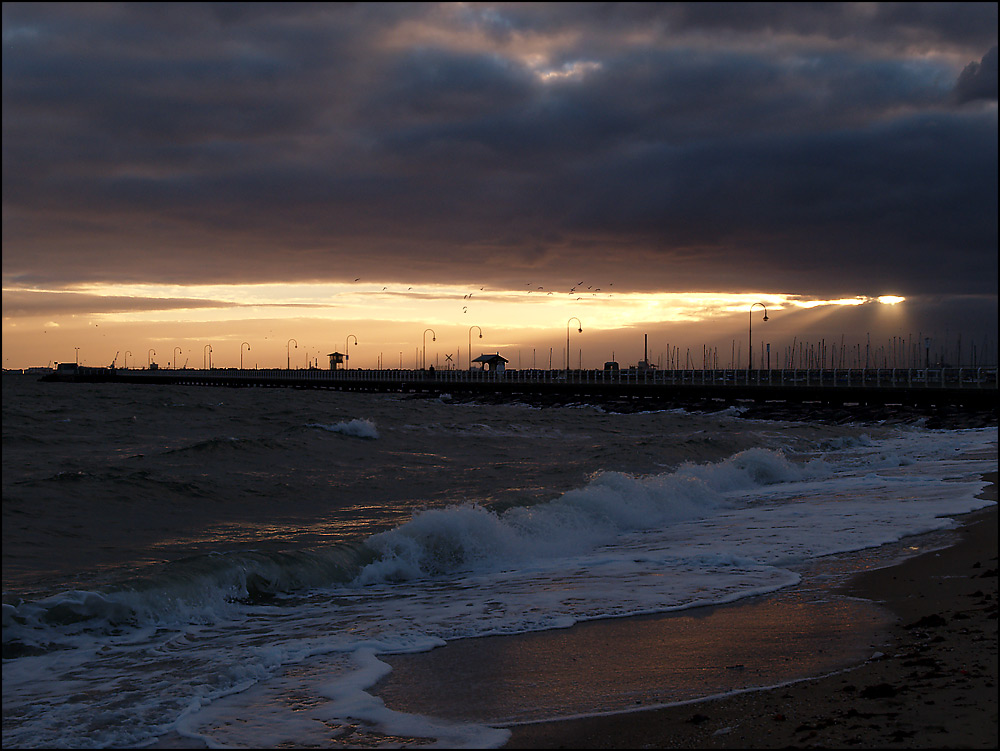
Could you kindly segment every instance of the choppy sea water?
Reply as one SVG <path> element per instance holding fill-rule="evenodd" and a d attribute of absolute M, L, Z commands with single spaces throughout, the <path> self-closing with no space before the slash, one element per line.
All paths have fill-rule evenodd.
<path fill-rule="evenodd" d="M 97 747 L 148 745 L 170 732 L 210 746 L 397 745 L 427 738 L 444 747 L 501 746 L 508 732 L 486 725 L 398 711 L 369 692 L 391 670 L 383 657 L 424 651 L 469 637 L 540 632 L 594 619 L 676 611 L 738 600 L 796 585 L 803 567 L 832 554 L 867 549 L 955 524 L 948 516 L 984 507 L 981 476 L 997 462 L 974 457 L 996 450 L 997 429 L 930 431 L 917 426 L 834 426 L 744 420 L 735 412 L 698 415 L 675 411 L 614 415 L 594 406 L 537 409 L 522 405 L 473 405 L 440 399 L 298 390 L 40 383 L 33 376 L 3 375 L 3 745 Z"/>

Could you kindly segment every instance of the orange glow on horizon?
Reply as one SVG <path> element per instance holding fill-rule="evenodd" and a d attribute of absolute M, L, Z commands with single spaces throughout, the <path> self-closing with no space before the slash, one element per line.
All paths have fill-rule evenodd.
<path fill-rule="evenodd" d="M 571 347 L 594 367 L 619 354 L 627 361 L 642 358 L 640 331 L 677 331 L 655 336 L 690 343 L 745 338 L 745 316 L 752 304 L 764 303 L 772 320 L 766 333 L 781 331 L 780 319 L 798 310 L 835 309 L 879 302 L 894 306 L 904 299 L 891 296 L 823 300 L 779 293 L 644 293 L 585 287 L 560 289 L 534 284 L 521 290 L 451 285 L 411 285 L 360 281 L 353 283 L 229 285 L 83 285 L 63 290 L 5 289 L 3 341 L 5 367 L 19 368 L 72 359 L 78 346 L 83 364 L 108 365 L 117 354 L 119 366 L 125 353 L 130 367 L 145 367 L 155 349 L 159 361 L 202 367 L 209 359 L 218 367 L 246 366 L 279 367 L 323 363 L 326 352 L 343 351 L 345 338 L 352 336 L 352 367 L 411 367 L 423 353 L 422 332 L 429 328 L 435 331 L 434 352 L 453 356 L 449 363 L 467 362 L 469 349 L 518 351 L 523 359 L 563 361 L 568 319 L 575 317 L 582 321 L 583 334 L 575 332 Z M 9 297 L 12 311 L 24 297 L 34 301 L 15 314 L 7 312 Z M 470 343 L 468 331 L 478 325 L 485 336 Z M 240 346 L 243 341 L 252 341 L 252 357 Z M 69 300 L 75 307 L 60 313 L 60 306 Z M 297 345 L 292 351 L 285 341 L 293 338 Z M 174 356 L 178 346 L 185 357 Z"/>

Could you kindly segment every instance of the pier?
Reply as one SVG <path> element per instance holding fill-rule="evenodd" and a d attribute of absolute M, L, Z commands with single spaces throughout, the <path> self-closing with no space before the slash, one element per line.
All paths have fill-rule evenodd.
<path fill-rule="evenodd" d="M 378 370 L 348 369 L 142 369 L 96 368 L 66 364 L 40 380 L 47 381 L 164 385 L 193 385 L 235 388 L 268 387 L 351 391 L 496 396 L 511 398 L 548 396 L 582 400 L 646 400 L 678 406 L 710 401 L 732 404 L 743 402 L 819 403 L 836 406 L 862 405 L 947 406 L 971 409 L 996 409 L 997 399 L 997 367 L 964 368 L 880 369 L 664 370 L 645 368 L 615 370 L 585 369 L 483 371 L 479 370 L 389 369 Z"/>

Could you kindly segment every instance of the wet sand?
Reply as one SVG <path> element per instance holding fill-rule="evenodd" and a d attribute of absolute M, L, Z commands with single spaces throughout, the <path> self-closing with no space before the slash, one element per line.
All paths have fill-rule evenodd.
<path fill-rule="evenodd" d="M 776 748 L 799 747 L 918 748 L 996 748 L 998 724 L 997 657 L 997 511 L 996 506 L 964 516 L 959 544 L 912 558 L 899 565 L 866 572 L 849 581 L 844 593 L 886 606 L 894 616 L 880 648 L 859 665 L 819 678 L 803 680 L 785 686 L 646 711 L 512 726 L 508 748 Z M 996 472 L 986 476 L 992 483 L 983 497 L 997 500 Z"/>
<path fill-rule="evenodd" d="M 371 690 L 396 710 L 457 721 L 505 726 L 555 718 L 619 713 L 808 678 L 852 667 L 866 660 L 887 638 L 893 615 L 870 601 L 834 594 L 833 588 L 861 566 L 872 565 L 872 558 L 850 556 L 805 570 L 803 583 L 771 594 L 742 599 L 730 605 L 701 607 L 648 615 L 584 621 L 565 629 L 458 640 L 430 652 L 382 656 L 393 671 Z M 927 545 L 945 543 L 941 535 L 926 538 Z"/>

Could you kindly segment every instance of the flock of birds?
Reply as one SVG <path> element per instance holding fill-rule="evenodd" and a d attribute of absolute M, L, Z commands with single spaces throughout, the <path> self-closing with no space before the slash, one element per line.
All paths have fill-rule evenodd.
<path fill-rule="evenodd" d="M 583 286 L 584 282 L 580 281 L 568 290 L 568 294 L 574 294 Z M 598 292 L 600 292 L 602 288 L 589 285 L 585 288 L 588 290 L 592 290 L 591 297 L 596 297 Z M 538 286 L 535 290 L 529 289 L 527 294 L 530 294 L 535 291 L 540 291 L 544 290 L 544 286 Z M 575 299 L 580 300 L 586 299 L 584 298 L 583 293 Z M 549 291 L 545 294 L 550 295 L 554 294 L 553 291 Z M 533 283 L 529 282 L 527 286 L 531 287 Z M 609 283 L 608 287 L 613 287 L 613 283 Z M 609 298 L 611 295 L 609 292 L 608 294 Z"/>

